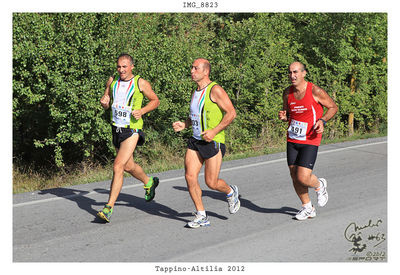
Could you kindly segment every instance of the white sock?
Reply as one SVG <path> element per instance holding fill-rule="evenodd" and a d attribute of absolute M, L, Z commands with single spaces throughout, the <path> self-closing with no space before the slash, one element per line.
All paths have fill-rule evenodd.
<path fill-rule="evenodd" d="M 303 207 L 308 208 L 306 209 L 311 209 L 312 208 L 312 204 L 310 200 L 308 203 L 304 204 L 303 203 Z"/>
<path fill-rule="evenodd" d="M 231 191 L 226 195 L 228 197 L 232 196 L 234 192 L 232 188 L 231 187 Z"/>
<path fill-rule="evenodd" d="M 203 215 L 202 216 L 206 217 L 206 211 L 204 210 L 202 211 L 197 211 L 198 216 L 199 215 Z"/>

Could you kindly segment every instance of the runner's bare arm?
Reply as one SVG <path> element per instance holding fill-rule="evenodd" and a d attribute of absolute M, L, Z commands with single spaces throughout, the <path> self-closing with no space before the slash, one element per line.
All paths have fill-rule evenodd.
<path fill-rule="evenodd" d="M 191 124 L 191 120 L 192 119 L 188 118 L 183 122 L 181 121 L 177 121 L 172 124 L 172 126 L 175 132 L 179 132 L 185 129 L 186 128 L 188 128 Z"/>
<path fill-rule="evenodd" d="M 102 106 L 104 109 L 108 109 L 109 108 L 110 98 L 110 86 L 114 78 L 111 76 L 110 76 L 106 84 L 106 88 L 105 89 L 104 94 L 101 99 L 100 102 Z"/>
<path fill-rule="evenodd" d="M 338 107 L 337 106 L 333 100 L 328 94 L 326 91 L 319 87 L 315 85 L 313 85 L 312 91 L 314 99 L 323 106 L 327 109 L 323 116 L 320 118 L 326 122 L 332 118 L 336 113 L 338 111 Z M 314 128 L 315 129 L 317 133 L 322 133 L 324 129 L 324 122 L 320 120 L 318 120 L 315 125 Z"/>
<path fill-rule="evenodd" d="M 145 114 L 157 108 L 160 104 L 159 100 L 157 96 L 153 90 L 149 82 L 141 78 L 139 80 L 139 86 L 144 95 L 149 101 L 147 105 L 143 107 L 139 110 L 133 110 L 132 113 L 134 115 L 135 119 L 139 119 Z"/>
<path fill-rule="evenodd" d="M 278 114 L 279 119 L 286 122 L 288 119 L 289 109 L 287 103 L 288 98 L 288 94 L 289 88 L 287 88 L 283 93 L 282 97 L 283 99 L 283 106 L 282 110 L 279 111 Z"/>

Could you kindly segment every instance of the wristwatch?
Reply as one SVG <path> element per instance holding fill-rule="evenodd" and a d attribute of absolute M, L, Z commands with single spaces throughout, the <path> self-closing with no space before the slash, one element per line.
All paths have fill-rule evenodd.
<path fill-rule="evenodd" d="M 323 119 L 322 118 L 318 119 L 321 120 L 323 123 L 324 128 L 325 127 L 327 122 Z"/>

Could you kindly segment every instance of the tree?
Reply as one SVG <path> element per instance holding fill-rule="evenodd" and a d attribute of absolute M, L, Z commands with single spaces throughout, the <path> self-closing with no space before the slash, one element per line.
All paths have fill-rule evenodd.
<path fill-rule="evenodd" d="M 342 13 L 338 14 L 308 14 L 292 15 L 292 19 L 296 26 L 297 32 L 297 39 L 302 45 L 301 51 L 303 52 L 312 73 L 312 78 L 317 80 L 334 98 L 339 106 L 339 111 L 335 119 L 334 131 L 340 130 L 345 131 L 344 124 L 347 120 L 347 130 L 349 134 L 353 134 L 355 124 L 358 129 L 369 131 L 380 124 L 387 125 L 387 98 L 387 83 L 386 79 L 387 71 L 386 59 L 387 55 L 387 15 L 379 13 Z M 380 106 L 376 108 L 372 106 Z"/>

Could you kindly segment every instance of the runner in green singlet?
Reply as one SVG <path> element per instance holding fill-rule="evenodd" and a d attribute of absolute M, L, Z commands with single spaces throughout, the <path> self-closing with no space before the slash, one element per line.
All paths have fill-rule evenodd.
<path fill-rule="evenodd" d="M 225 150 L 225 134 L 224 129 L 233 121 L 236 116 L 236 112 L 232 103 L 224 89 L 220 86 L 210 80 L 209 76 L 211 69 L 209 61 L 202 59 L 198 59 L 193 62 L 191 72 L 192 80 L 197 83 L 197 88 L 193 93 L 190 108 L 190 116 L 185 122 L 179 121 L 173 123 L 173 128 L 176 133 L 192 125 L 193 136 L 188 141 L 188 147 L 185 157 L 185 177 L 190 195 L 197 211 L 194 220 L 188 223 L 187 226 L 193 228 L 210 225 L 202 200 L 202 192 L 198 180 L 198 176 L 201 168 L 205 163 L 205 182 L 210 189 L 219 191 L 226 194 L 228 202 L 229 211 L 232 215 L 239 210 L 240 204 L 238 189 L 236 185 L 229 185 L 222 179 L 218 178 Z"/>
<path fill-rule="evenodd" d="M 113 211 L 114 205 L 122 188 L 124 172 L 127 172 L 137 179 L 143 182 L 145 191 L 145 200 L 148 202 L 154 199 L 155 193 L 155 189 L 158 185 L 159 181 L 157 177 L 148 177 L 143 170 L 133 159 L 133 154 L 136 147 L 144 144 L 144 134 L 142 131 L 143 121 L 142 116 L 147 113 L 155 109 L 159 106 L 159 99 L 152 89 L 150 83 L 139 76 L 134 76 L 132 72 L 134 67 L 133 58 L 127 54 L 121 54 L 117 60 L 117 69 L 119 76 L 118 80 L 111 77 L 108 81 L 105 92 L 100 102 L 104 109 L 112 108 L 111 116 L 112 126 L 113 143 L 117 151 L 117 155 L 114 161 L 113 170 L 113 176 L 111 184 L 109 198 L 107 203 L 102 210 L 97 213 L 97 216 L 109 223 Z M 145 96 L 149 101 L 147 105 L 142 108 L 142 101 Z M 113 102 L 110 107 L 111 97 Z"/>

